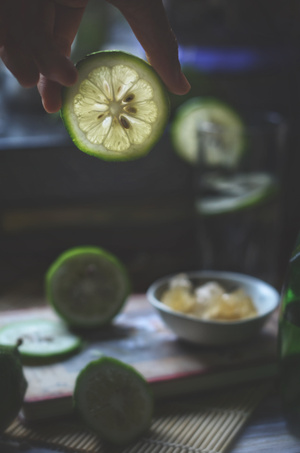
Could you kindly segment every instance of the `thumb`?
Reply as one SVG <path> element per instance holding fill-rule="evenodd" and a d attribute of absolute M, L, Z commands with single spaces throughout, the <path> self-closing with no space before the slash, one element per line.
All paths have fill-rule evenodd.
<path fill-rule="evenodd" d="M 113 5 L 119 9 L 129 24 L 133 32 L 144 49 L 148 60 L 160 76 L 169 90 L 175 94 L 183 95 L 189 91 L 190 85 L 182 72 L 178 56 L 178 46 L 176 38 L 171 28 L 163 5 L 162 0 L 107 0 Z"/>

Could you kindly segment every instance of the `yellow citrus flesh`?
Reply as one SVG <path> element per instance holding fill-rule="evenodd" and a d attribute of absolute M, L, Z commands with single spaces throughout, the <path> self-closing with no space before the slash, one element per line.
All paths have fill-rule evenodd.
<path fill-rule="evenodd" d="M 62 114 L 67 129 L 76 145 L 83 151 L 108 160 L 125 160 L 139 157 L 147 153 L 159 138 L 166 124 L 169 110 L 168 99 L 162 83 L 153 69 L 144 61 L 134 56 L 121 52 L 112 51 L 110 52 L 99 52 L 88 57 L 78 65 L 79 75 L 78 83 L 74 86 L 66 89 Z"/>

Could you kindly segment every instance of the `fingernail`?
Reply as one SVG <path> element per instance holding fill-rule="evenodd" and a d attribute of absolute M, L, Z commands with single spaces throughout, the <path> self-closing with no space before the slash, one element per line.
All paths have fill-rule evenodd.
<path fill-rule="evenodd" d="M 191 88 L 191 86 L 183 72 L 181 71 L 179 74 L 178 81 L 179 81 L 181 85 L 183 90 L 183 94 L 187 93 Z"/>
<path fill-rule="evenodd" d="M 66 66 L 66 71 L 65 73 L 66 77 L 65 84 L 68 86 L 70 86 L 76 83 L 78 77 L 78 73 L 77 70 L 71 60 L 67 59 L 68 64 Z"/>

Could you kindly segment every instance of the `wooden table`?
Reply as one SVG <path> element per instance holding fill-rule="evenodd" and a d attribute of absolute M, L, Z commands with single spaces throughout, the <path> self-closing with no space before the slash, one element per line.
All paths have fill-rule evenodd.
<path fill-rule="evenodd" d="M 291 433 L 281 411 L 279 396 L 272 395 L 261 404 L 255 412 L 252 418 L 238 438 L 229 453 L 251 453 L 255 452 L 264 453 L 300 453 L 300 423 L 298 429 L 299 437 Z"/>
<path fill-rule="evenodd" d="M 297 437 L 290 432 L 281 411 L 279 398 L 275 392 L 262 402 L 256 410 L 244 429 L 238 436 L 227 453 L 300 453 L 300 423 L 299 426 L 299 437 Z M 17 443 L 9 444 L 2 441 L 0 435 L 0 453 L 58 453 L 64 450 L 46 449 L 23 444 L 19 446 Z M 22 300 L 18 295 L 14 298 L 5 298 L 5 300 L 1 300 L 1 310 L 6 310 L 13 306 L 16 308 L 21 305 L 24 309 L 27 305 L 27 299 L 23 297 Z M 33 303 L 33 297 L 28 297 L 28 307 Z"/>
<path fill-rule="evenodd" d="M 300 425 L 299 428 L 299 437 L 297 437 L 290 432 L 282 415 L 279 398 L 275 395 L 271 395 L 258 408 L 242 433 L 238 437 L 236 441 L 232 446 L 228 453 L 251 453 L 255 452 L 264 453 L 300 453 Z M 62 451 L 45 449 L 23 445 L 15 445 L 0 444 L 0 453 L 58 453 Z"/>

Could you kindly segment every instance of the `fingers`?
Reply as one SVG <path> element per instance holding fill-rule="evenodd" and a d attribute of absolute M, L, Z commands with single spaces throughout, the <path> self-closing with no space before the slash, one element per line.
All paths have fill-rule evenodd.
<path fill-rule="evenodd" d="M 58 83 L 48 79 L 42 75 L 37 85 L 39 93 L 40 93 L 44 109 L 49 113 L 53 113 L 58 112 L 61 108 L 62 101 L 61 96 L 61 85 Z"/>
<path fill-rule="evenodd" d="M 37 84 L 39 74 L 31 54 L 23 44 L 22 35 L 22 21 L 23 11 L 18 0 L 2 0 L 0 3 L 1 37 L 1 44 L 0 55 L 4 63 L 23 87 L 31 87 Z"/>
<path fill-rule="evenodd" d="M 72 85 L 77 79 L 77 72 L 73 64 L 68 57 L 70 55 L 71 45 L 80 22 L 83 11 L 78 12 L 75 8 L 67 8 L 56 4 L 52 1 L 46 0 L 30 0 L 32 8 L 27 12 L 26 23 L 28 29 L 26 35 L 26 45 L 30 49 L 31 53 L 40 73 L 49 79 L 67 86 Z"/>
<path fill-rule="evenodd" d="M 43 101 L 48 111 L 58 110 L 61 101 L 58 92 L 61 85 L 69 86 L 75 83 L 77 79 L 77 71 L 70 59 L 71 45 L 77 32 L 87 0 L 50 0 L 1 0 L 0 4 L 1 20 L 6 20 L 6 27 L 0 30 L 0 55 L 4 63 L 23 87 L 29 87 L 36 86 L 41 77 L 39 91 L 47 96 Z M 64 2 L 70 3 L 71 7 L 65 6 Z M 81 7 L 75 8 L 77 4 Z"/>
<path fill-rule="evenodd" d="M 59 110 L 61 103 L 60 87 L 73 85 L 77 79 L 77 71 L 69 58 L 72 43 L 76 34 L 88 0 L 0 0 L 0 9 L 2 25 L 0 32 L 0 55 L 7 67 L 24 87 L 38 86 L 46 111 L 53 112 Z M 169 90 L 177 94 L 185 94 L 191 87 L 182 73 L 178 57 L 178 46 L 174 35 L 171 29 L 161 0 L 107 0 L 122 12 L 145 51 L 149 61 L 160 75 Z"/>
<path fill-rule="evenodd" d="M 60 54 L 53 52 L 49 47 L 49 51 L 45 59 L 43 51 L 44 47 L 42 46 L 34 52 L 39 64 L 41 75 L 38 85 L 38 90 L 41 96 L 44 109 L 49 113 L 54 113 L 60 110 L 62 102 L 61 95 L 61 85 L 68 86 L 73 84 L 77 79 L 77 72 L 72 62 L 63 56 L 69 56 L 71 51 L 71 45 L 75 37 L 82 18 L 87 0 L 76 0 L 76 2 L 72 0 L 57 0 L 55 7 L 55 20 L 53 24 L 52 34 L 54 38 L 55 44 L 60 50 Z M 72 7 L 68 7 L 69 3 Z M 75 8 L 75 4 L 79 7 Z"/>
<path fill-rule="evenodd" d="M 148 60 L 158 73 L 170 91 L 176 94 L 184 94 L 188 92 L 190 88 L 190 84 L 182 73 L 178 56 L 178 45 L 176 39 L 168 21 L 163 5 L 162 0 L 107 0 L 112 4 L 118 8 L 124 16 L 144 49 Z"/>
<path fill-rule="evenodd" d="M 76 8 L 69 8 L 65 6 L 57 4 L 56 7 L 56 14 L 54 28 L 53 33 L 56 41 L 59 46 L 64 54 L 69 56 L 71 51 L 71 45 L 76 35 L 81 22 L 81 20 L 85 10 L 85 6 L 87 4 L 87 0 L 81 0 L 82 5 L 84 1 L 85 5 L 80 7 Z M 59 1 L 64 1 L 62 0 L 56 0 Z"/>
<path fill-rule="evenodd" d="M 64 86 L 71 86 L 77 81 L 77 71 L 70 59 L 64 55 L 60 53 L 59 49 L 50 41 L 46 40 L 41 40 L 33 45 L 32 45 L 31 49 L 35 63 L 38 69 L 39 73 L 47 78 Z"/>
<path fill-rule="evenodd" d="M 34 61 L 31 56 L 27 53 L 25 49 L 21 51 L 19 46 L 16 45 L 12 42 L 10 42 L 1 49 L 0 54 L 2 60 L 5 65 L 23 87 L 28 88 L 35 87 L 39 79 L 39 72 L 37 67 Z"/>

